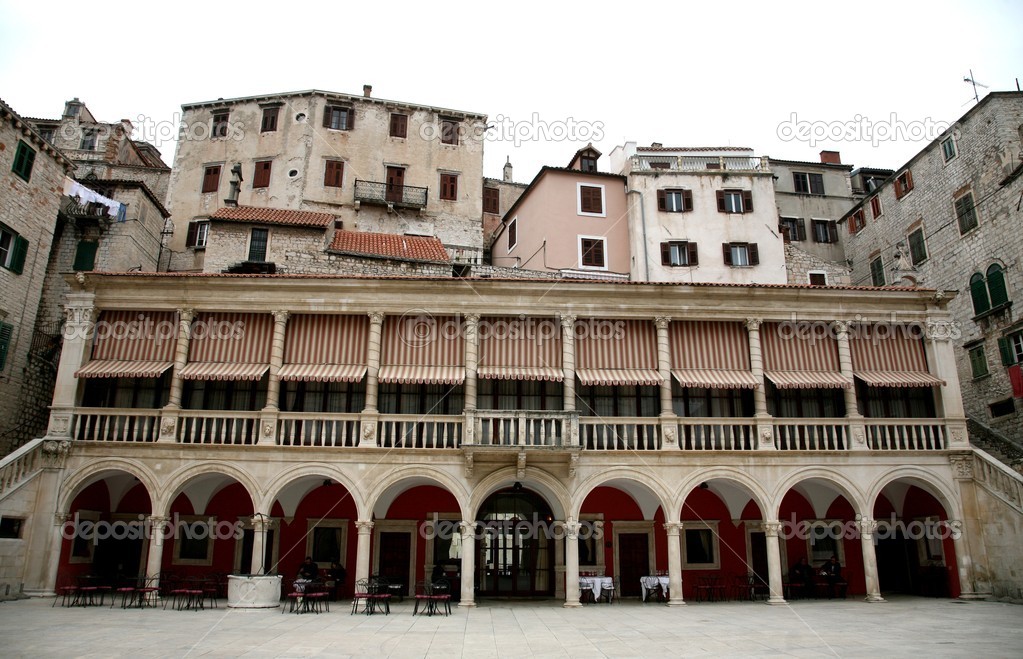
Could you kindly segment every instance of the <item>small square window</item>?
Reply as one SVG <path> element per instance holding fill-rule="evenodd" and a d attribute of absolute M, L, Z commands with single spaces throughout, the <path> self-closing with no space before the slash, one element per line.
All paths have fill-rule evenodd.
<path fill-rule="evenodd" d="M 812 219 L 814 241 L 818 243 L 838 243 L 838 236 L 837 225 L 835 221 Z"/>
<path fill-rule="evenodd" d="M 459 130 L 460 122 L 454 119 L 441 119 L 441 142 L 444 144 L 455 145 L 459 145 Z"/>
<path fill-rule="evenodd" d="M 606 268 L 605 244 L 605 240 L 600 238 L 580 238 L 580 266 L 590 268 Z"/>
<path fill-rule="evenodd" d="M 604 190 L 603 186 L 594 186 L 578 184 L 579 204 L 578 210 L 580 214 L 604 215 Z"/>
<path fill-rule="evenodd" d="M 19 141 L 17 147 L 11 171 L 26 182 L 30 182 L 36 152 L 25 142 Z"/>
<path fill-rule="evenodd" d="M 822 272 L 809 272 L 808 275 L 809 284 L 812 286 L 827 286 L 827 277 L 826 273 Z"/>
<path fill-rule="evenodd" d="M 352 130 L 354 123 L 354 113 L 352 108 L 332 105 L 328 105 L 325 110 L 323 126 L 331 130 Z"/>
<path fill-rule="evenodd" d="M 722 245 L 723 251 L 723 260 L 725 265 L 736 267 L 743 267 L 759 265 L 759 256 L 757 243 L 725 243 Z"/>
<path fill-rule="evenodd" d="M 683 567 L 687 569 L 716 569 L 720 566 L 719 555 L 718 538 L 715 528 L 688 528 L 695 525 L 687 521 L 684 530 L 683 553 Z"/>
<path fill-rule="evenodd" d="M 201 221 L 194 221 L 189 224 L 188 231 L 186 238 L 186 247 L 192 247 L 198 249 L 202 249 L 206 247 L 208 238 L 209 225 L 209 221 L 203 220 Z"/>
<path fill-rule="evenodd" d="M 257 161 L 254 166 L 253 189 L 264 188 L 269 187 L 270 183 L 272 165 L 272 161 L 266 160 L 268 161 Z"/>
<path fill-rule="evenodd" d="M 990 404 L 989 409 L 991 417 L 995 418 L 1010 415 L 1016 412 L 1013 398 L 1009 398 Z"/>
<path fill-rule="evenodd" d="M 0 519 L 0 539 L 20 539 L 25 519 L 10 517 L 4 517 Z"/>
<path fill-rule="evenodd" d="M 954 201 L 954 206 L 959 228 L 960 234 L 965 234 L 978 226 L 978 222 L 972 192 L 968 192 Z"/>
<path fill-rule="evenodd" d="M 485 213 L 498 214 L 500 213 L 500 194 L 498 188 L 486 187 L 483 190 L 483 210 Z"/>
<path fill-rule="evenodd" d="M 280 107 L 268 107 L 263 109 L 261 124 L 261 132 L 275 132 L 277 129 L 278 119 L 280 111 Z"/>
<path fill-rule="evenodd" d="M 785 240 L 789 242 L 796 241 L 806 241 L 806 233 L 805 222 L 803 218 L 787 217 L 781 217 L 780 220 L 779 228 L 783 235 Z"/>
<path fill-rule="evenodd" d="M 850 234 L 855 234 L 862 230 L 866 225 L 865 213 L 862 208 L 855 212 L 850 216 L 848 226 Z"/>
<path fill-rule="evenodd" d="M 953 137 L 951 136 L 941 142 L 942 151 L 945 163 L 951 160 L 954 159 L 957 154 L 956 144 Z"/>
<path fill-rule="evenodd" d="M 717 191 L 717 195 L 718 211 L 725 213 L 749 213 L 753 211 L 752 194 L 749 190 L 728 189 Z"/>
<path fill-rule="evenodd" d="M 658 210 L 666 212 L 688 212 L 693 210 L 693 199 L 691 190 L 683 189 L 666 189 L 657 191 Z"/>
<path fill-rule="evenodd" d="M 697 245 L 695 242 L 683 241 L 668 241 L 661 244 L 661 251 L 662 265 L 673 267 L 688 267 L 698 265 L 698 256 Z"/>
<path fill-rule="evenodd" d="M 802 194 L 824 195 L 823 175 L 818 173 L 809 173 L 793 172 L 793 183 L 795 192 Z"/>
<path fill-rule="evenodd" d="M 927 260 L 927 252 L 925 242 L 923 228 L 919 228 L 911 233 L 908 238 L 912 264 L 915 266 Z"/>
<path fill-rule="evenodd" d="M 989 371 L 986 353 L 984 345 L 981 344 L 969 349 L 968 353 L 971 369 L 972 377 L 976 379 L 988 375 Z"/>
<path fill-rule="evenodd" d="M 407 131 L 408 115 L 401 113 L 391 113 L 390 118 L 389 133 L 390 137 L 407 138 Z"/>
<path fill-rule="evenodd" d="M 92 151 L 96 149 L 97 141 L 97 131 L 94 129 L 82 129 L 82 136 L 79 147 L 80 150 Z"/>
<path fill-rule="evenodd" d="M 328 160 L 325 165 L 324 186 L 327 187 L 341 188 L 343 184 L 344 161 Z"/>
<path fill-rule="evenodd" d="M 911 172 L 912 171 L 906 170 L 897 177 L 895 181 L 895 195 L 897 199 L 900 199 L 907 195 L 913 188 L 913 180 Z"/>
<path fill-rule="evenodd" d="M 882 215 L 883 211 L 881 201 L 878 196 L 871 197 L 870 203 L 872 214 L 872 218 L 876 219 Z"/>
<path fill-rule="evenodd" d="M 215 165 L 213 166 L 207 166 L 204 171 L 202 186 L 202 193 L 214 193 L 218 191 L 221 172 L 221 165 Z"/>
<path fill-rule="evenodd" d="M 12 230 L 0 224 L 0 267 L 11 271 L 17 274 L 21 274 L 23 269 L 28 250 L 28 241 L 24 238 Z"/>
<path fill-rule="evenodd" d="M 581 171 L 588 172 L 597 172 L 597 159 L 591 156 L 582 156 L 580 160 L 580 167 Z"/>
<path fill-rule="evenodd" d="M 457 201 L 457 192 L 458 174 L 453 174 L 441 173 L 440 190 L 440 200 Z"/>
<path fill-rule="evenodd" d="M 212 116 L 211 133 L 211 138 L 225 138 L 228 136 L 229 128 L 229 112 L 224 111 L 222 112 L 214 112 Z"/>

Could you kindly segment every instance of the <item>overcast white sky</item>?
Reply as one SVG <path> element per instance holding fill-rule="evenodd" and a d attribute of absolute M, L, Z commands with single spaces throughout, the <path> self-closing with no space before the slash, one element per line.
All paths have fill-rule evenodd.
<path fill-rule="evenodd" d="M 0 96 L 24 116 L 57 118 L 69 98 L 80 97 L 100 120 L 150 118 L 150 126 L 170 126 L 183 103 L 311 88 L 358 94 L 368 82 L 377 97 L 487 113 L 492 123 L 505 116 L 521 132 L 539 133 L 533 114 L 553 130 L 581 121 L 573 135 L 587 139 L 487 140 L 484 174 L 498 178 L 506 156 L 511 156 L 516 180 L 528 182 L 543 163 L 562 166 L 589 137 L 605 155 L 627 140 L 691 146 L 750 146 L 760 155 L 815 162 L 822 148 L 840 150 L 845 164 L 894 168 L 907 160 L 927 142 L 885 138 L 875 145 L 837 125 L 844 137 L 811 145 L 804 139 L 779 139 L 779 127 L 795 117 L 801 122 L 889 121 L 892 113 L 912 131 L 929 121 L 952 122 L 972 106 L 973 89 L 962 79 L 969 72 L 993 90 L 1013 90 L 1023 73 L 1023 1 L 855 3 L 791 2 L 663 3 L 462 3 L 334 2 L 330 3 L 258 2 L 47 2 L 44 7 L 25 1 L 0 0 Z M 168 163 L 173 158 L 174 143 L 158 144 Z"/>

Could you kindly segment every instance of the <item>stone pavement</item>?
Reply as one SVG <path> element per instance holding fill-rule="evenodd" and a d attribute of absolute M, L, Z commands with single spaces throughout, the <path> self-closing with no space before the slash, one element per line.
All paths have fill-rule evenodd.
<path fill-rule="evenodd" d="M 50 608 L 52 600 L 26 600 L 0 603 L 0 656 L 167 657 L 464 657 L 578 656 L 601 657 L 720 656 L 1020 657 L 1023 653 L 1023 606 L 992 602 L 968 602 L 904 597 L 875 605 L 856 600 L 800 601 L 779 607 L 758 603 L 695 603 L 676 608 L 635 602 L 588 605 L 578 609 L 565 609 L 557 602 L 486 601 L 474 609 L 455 609 L 452 617 L 413 617 L 411 603 L 395 604 L 390 615 L 349 615 L 350 606 L 339 601 L 329 614 L 282 614 L 280 610 L 234 610 L 223 608 L 203 611 L 123 610 L 119 608 Z"/>

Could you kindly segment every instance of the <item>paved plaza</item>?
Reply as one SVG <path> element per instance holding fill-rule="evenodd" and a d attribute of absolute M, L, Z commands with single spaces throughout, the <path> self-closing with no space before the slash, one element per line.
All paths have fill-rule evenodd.
<path fill-rule="evenodd" d="M 474 609 L 456 609 L 451 617 L 413 616 L 411 603 L 395 604 L 390 615 L 350 615 L 344 602 L 336 603 L 329 614 L 282 614 L 280 610 L 235 610 L 223 608 L 201 611 L 128 610 L 103 608 L 50 608 L 51 600 L 28 600 L 0 603 L 0 656 L 131 657 L 462 657 L 580 656 L 595 657 L 726 656 L 904 656 L 1017 657 L 1023 654 L 1023 606 L 1001 603 L 895 597 L 885 604 L 868 604 L 852 599 L 841 601 L 800 601 L 779 607 L 756 603 L 699 603 L 677 608 L 634 602 L 566 609 L 556 602 L 485 601 Z"/>

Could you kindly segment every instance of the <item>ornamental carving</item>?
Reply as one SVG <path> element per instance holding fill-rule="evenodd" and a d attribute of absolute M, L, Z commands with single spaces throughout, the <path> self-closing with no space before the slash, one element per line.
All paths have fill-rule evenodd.
<path fill-rule="evenodd" d="M 952 456 L 950 460 L 954 478 L 962 480 L 973 479 L 973 458 L 965 456 Z"/>
<path fill-rule="evenodd" d="M 163 418 L 160 431 L 161 436 L 171 436 L 174 434 L 176 426 L 176 419 L 172 418 Z"/>
<path fill-rule="evenodd" d="M 759 331 L 760 328 L 764 320 L 757 318 L 747 318 L 745 321 L 746 330 L 751 331 Z"/>
<path fill-rule="evenodd" d="M 771 521 L 767 522 L 764 522 L 763 526 L 766 537 L 777 537 L 780 533 L 782 528 L 782 524 L 777 521 Z"/>
<path fill-rule="evenodd" d="M 41 449 L 44 463 L 46 467 L 62 467 L 71 447 L 71 442 L 68 440 L 45 440 L 42 444 Z"/>
<path fill-rule="evenodd" d="M 681 532 L 684 527 L 684 524 L 680 522 L 665 522 L 663 526 L 668 536 L 672 536 L 675 537 L 679 536 Z"/>
<path fill-rule="evenodd" d="M 862 536 L 868 539 L 877 531 L 879 524 L 877 520 L 866 518 L 862 518 L 859 522 L 860 531 Z"/>
<path fill-rule="evenodd" d="M 465 457 L 464 473 L 466 478 L 472 478 L 473 474 L 474 464 L 474 456 L 472 452 L 466 452 Z"/>
<path fill-rule="evenodd" d="M 654 321 L 657 329 L 662 330 L 666 330 L 671 322 L 671 317 L 663 317 L 656 317 Z"/>
<path fill-rule="evenodd" d="M 272 315 L 274 319 L 276 324 L 282 324 L 287 322 L 290 316 L 290 312 L 281 310 L 272 311 Z"/>
<path fill-rule="evenodd" d="M 667 443 L 672 444 L 676 442 L 676 432 L 674 426 L 666 426 L 663 431 L 663 435 Z"/>
<path fill-rule="evenodd" d="M 266 422 L 263 426 L 263 437 L 269 438 L 273 436 L 274 428 L 272 423 Z"/>
<path fill-rule="evenodd" d="M 564 525 L 566 539 L 574 540 L 578 540 L 581 524 L 574 519 L 570 518 Z"/>
<path fill-rule="evenodd" d="M 368 535 L 371 533 L 374 526 L 374 521 L 369 521 L 362 520 L 354 522 L 357 528 L 358 535 Z"/>
<path fill-rule="evenodd" d="M 70 417 L 66 415 L 55 415 L 51 417 L 50 424 L 51 434 L 68 434 L 70 423 Z"/>
<path fill-rule="evenodd" d="M 569 465 L 569 477 L 574 478 L 577 473 L 579 461 L 579 453 L 571 453 Z"/>
<path fill-rule="evenodd" d="M 385 315 L 384 313 L 380 312 L 369 312 L 368 315 L 370 319 L 371 324 L 376 325 L 382 325 Z"/>

